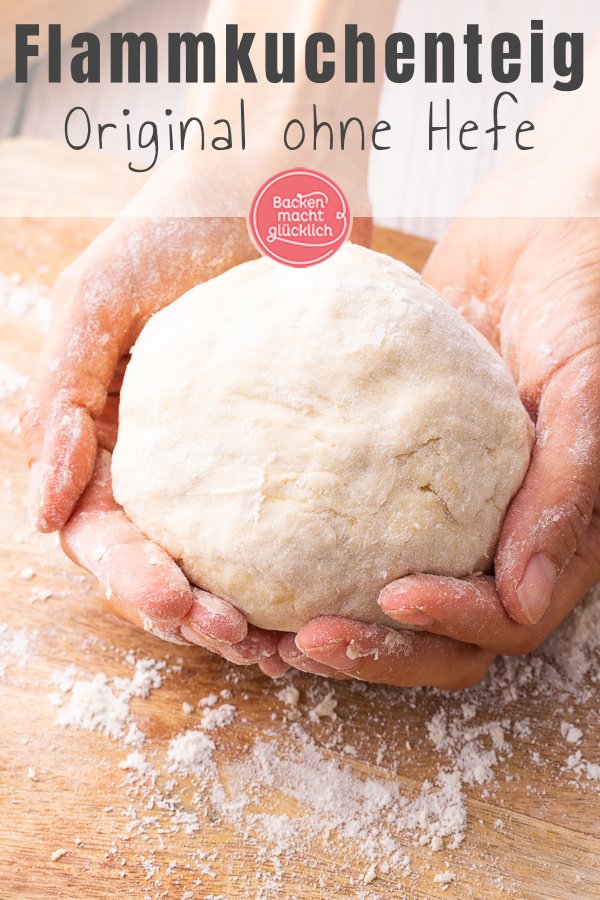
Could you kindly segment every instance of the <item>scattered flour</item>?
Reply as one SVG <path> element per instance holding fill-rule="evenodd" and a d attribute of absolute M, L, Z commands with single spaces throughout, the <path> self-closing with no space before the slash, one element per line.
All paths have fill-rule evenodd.
<path fill-rule="evenodd" d="M 35 635 L 24 628 L 17 631 L 12 630 L 4 623 L 0 622 L 0 658 L 2 661 L 2 666 L 0 666 L 0 677 L 5 677 L 6 669 L 7 665 L 13 662 L 18 666 L 22 668 L 26 666 L 32 655 L 31 648 L 31 642 Z"/>
<path fill-rule="evenodd" d="M 313 834 L 326 828 L 349 840 L 360 842 L 361 849 L 367 858 L 377 859 L 384 848 L 392 864 L 403 856 L 401 841 L 403 832 L 424 836 L 427 844 L 434 836 L 449 838 L 452 846 L 457 846 L 463 840 L 466 824 L 466 805 L 461 790 L 460 776 L 456 773 L 440 773 L 435 785 L 425 780 L 419 796 L 410 799 L 392 777 L 385 779 L 362 778 L 329 753 L 324 752 L 300 726 L 292 725 L 289 734 L 294 738 L 292 749 L 283 756 L 278 743 L 257 739 L 247 759 L 225 763 L 228 784 L 234 785 L 238 802 L 244 797 L 248 804 L 256 800 L 265 786 L 292 799 L 307 811 L 300 817 L 290 817 L 283 832 L 286 846 L 292 833 L 300 845 L 308 845 Z M 249 818 L 258 826 L 268 824 L 273 839 L 272 820 L 258 813 Z"/>
<path fill-rule="evenodd" d="M 46 334 L 49 325 L 51 308 L 51 300 L 50 291 L 41 282 L 22 283 L 21 277 L 17 274 L 10 276 L 0 273 L 0 308 L 17 318 L 21 318 L 27 315 L 32 315 L 38 322 Z"/>
<path fill-rule="evenodd" d="M 149 659 L 136 662 L 133 677 L 129 679 L 121 677 L 115 677 L 111 688 L 107 675 L 101 672 L 96 674 L 93 679 L 72 681 L 69 688 L 71 695 L 68 705 L 61 708 L 55 721 L 60 726 L 86 729 L 92 731 L 99 730 L 108 736 L 115 739 L 122 738 L 134 745 L 139 742 L 141 732 L 137 729 L 124 732 L 130 718 L 129 703 L 133 697 L 147 698 L 151 691 L 160 688 L 162 681 L 159 671 L 166 663 Z M 71 677 L 70 668 L 66 670 L 68 683 Z M 65 679 L 64 671 L 58 678 Z"/>
<path fill-rule="evenodd" d="M 133 772 L 145 778 L 151 778 L 155 780 L 158 774 L 152 765 L 147 761 L 145 756 L 140 751 L 131 751 L 125 759 L 119 763 L 119 768 Z"/>
<path fill-rule="evenodd" d="M 456 880 L 456 875 L 452 872 L 447 870 L 434 876 L 434 883 L 445 885 L 448 885 Z"/>
<path fill-rule="evenodd" d="M 75 683 L 71 690 L 71 698 L 68 705 L 60 709 L 55 722 L 60 726 L 86 729 L 91 731 L 100 730 L 108 736 L 116 739 L 122 736 L 129 716 L 129 704 L 125 697 L 115 694 L 109 685 L 107 676 L 103 673 L 99 673 L 90 681 L 81 680 Z"/>
<path fill-rule="evenodd" d="M 128 748 L 119 764 L 124 782 L 115 786 L 114 801 L 126 790 L 130 797 L 123 841 L 138 836 L 152 850 L 145 863 L 149 883 L 155 881 L 157 898 L 166 875 L 156 856 L 178 832 L 191 837 L 201 832 L 205 820 L 235 832 L 255 851 L 263 873 L 260 891 L 239 888 L 242 900 L 278 896 L 297 855 L 310 857 L 316 847 L 324 847 L 340 873 L 345 865 L 344 845 L 352 848 L 365 865 L 353 883 L 357 898 L 385 897 L 390 885 L 408 882 L 423 863 L 406 854 L 412 846 L 417 854 L 430 853 L 430 877 L 439 890 L 448 890 L 459 880 L 452 862 L 468 835 L 468 794 L 484 799 L 500 785 L 520 776 L 504 775 L 503 766 L 518 748 L 531 747 L 529 776 L 540 792 L 550 778 L 560 778 L 582 790 L 600 792 L 600 757 L 592 737 L 600 725 L 600 714 L 589 702 L 600 679 L 600 633 L 590 633 L 600 611 L 600 590 L 594 591 L 544 646 L 525 659 L 499 658 L 483 684 L 453 697 L 430 689 L 395 690 L 353 682 L 340 690 L 330 683 L 295 675 L 286 686 L 272 686 L 272 708 L 298 712 L 301 721 L 275 715 L 277 724 L 250 731 L 241 754 L 223 753 L 219 741 L 230 741 L 226 733 L 251 698 L 242 691 L 236 699 L 229 689 L 197 699 L 187 705 L 202 712 L 198 725 L 172 736 L 166 747 L 140 730 L 131 701 L 151 705 L 168 672 L 180 671 L 182 667 L 126 655 L 131 674 L 110 679 L 102 672 L 86 676 L 73 664 L 54 671 L 48 680 L 56 689 L 56 722 L 62 726 L 101 732 Z M 352 692 L 368 697 L 372 714 L 367 728 L 381 741 L 375 765 L 387 764 L 381 771 L 368 764 L 356 768 L 348 759 L 363 761 L 361 728 L 353 724 Z M 0 623 L 0 651 L 5 665 L 28 666 L 35 640 L 34 632 L 14 631 Z M 523 697 L 553 704 L 562 741 L 540 742 L 537 736 L 545 717 L 536 720 L 529 701 L 527 718 L 519 714 Z M 220 871 L 201 844 L 186 863 L 195 867 L 206 897 L 206 882 Z M 403 731 L 402 709 L 421 706 L 426 695 L 429 712 L 416 732 Z M 383 705 L 397 709 L 396 726 L 379 731 L 379 711 Z M 511 833 L 510 815 L 488 825 L 502 837 Z M 515 892 L 507 876 L 493 876 L 498 895 Z M 422 756 L 425 779 L 415 788 L 414 764 Z M 471 897 L 460 869 L 460 896 Z M 244 673 L 232 671 L 231 684 L 244 683 Z M 39 770 L 29 766 L 28 778 L 37 779 Z"/>
<path fill-rule="evenodd" d="M 300 692 L 294 685 L 288 685 L 276 694 L 277 698 L 287 706 L 292 708 L 297 707 L 300 699 Z"/>
<path fill-rule="evenodd" d="M 135 722 L 131 722 L 127 732 L 123 738 L 123 743 L 129 746 L 140 747 L 145 743 L 146 737 L 139 727 Z"/>
<path fill-rule="evenodd" d="M 377 876 L 376 866 L 374 863 L 368 870 L 365 874 L 363 879 L 365 884 L 369 884 L 376 880 Z"/>
<path fill-rule="evenodd" d="M 579 742 L 583 735 L 582 730 L 567 722 L 562 722 L 560 728 L 562 737 L 569 743 L 575 743 Z"/>
<path fill-rule="evenodd" d="M 20 391 L 24 389 L 27 383 L 27 376 L 20 374 L 5 362 L 0 359 L 0 401 L 7 400 L 14 396 Z"/>
<path fill-rule="evenodd" d="M 187 730 L 171 740 L 168 747 L 167 758 L 171 763 L 169 771 L 178 771 L 184 773 L 193 773 L 212 764 L 212 755 L 215 748 L 215 742 L 201 731 Z"/>
<path fill-rule="evenodd" d="M 33 604 L 33 603 L 38 602 L 45 602 L 53 596 L 53 592 L 50 590 L 42 588 L 32 590 L 29 602 Z"/>
<path fill-rule="evenodd" d="M 219 699 L 219 695 L 215 694 L 211 694 L 199 700 L 198 705 L 202 707 L 214 707 L 218 703 Z"/>
<path fill-rule="evenodd" d="M 337 718 L 335 711 L 337 705 L 337 701 L 334 696 L 334 692 L 330 691 L 325 698 L 309 711 L 309 717 L 311 721 L 318 722 L 322 717 L 327 717 L 333 720 Z"/>
<path fill-rule="evenodd" d="M 217 708 L 206 709 L 202 716 L 201 723 L 201 728 L 205 730 L 211 731 L 216 729 L 225 727 L 231 723 L 235 716 L 235 706 L 228 704 L 224 704 Z"/>
<path fill-rule="evenodd" d="M 70 691 L 74 686 L 77 674 L 77 669 L 75 665 L 71 664 L 66 669 L 53 672 L 51 676 L 52 682 L 58 686 L 59 690 L 63 693 Z"/>

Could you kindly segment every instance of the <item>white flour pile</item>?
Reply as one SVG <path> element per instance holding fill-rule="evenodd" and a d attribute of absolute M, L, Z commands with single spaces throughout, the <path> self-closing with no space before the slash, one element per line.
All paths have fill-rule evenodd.
<path fill-rule="evenodd" d="M 71 666 L 67 671 L 69 678 L 57 679 L 63 693 L 70 692 L 68 705 L 64 706 L 57 715 L 56 721 L 58 725 L 86 729 L 92 731 L 98 730 L 115 739 L 122 738 L 129 744 L 143 743 L 143 736 L 135 724 L 130 719 L 129 702 L 134 697 L 147 698 L 152 690 L 157 690 L 162 682 L 159 672 L 167 664 L 151 660 L 140 660 L 135 665 L 134 675 L 131 679 L 123 678 L 113 679 L 113 688 L 109 686 L 107 675 L 101 672 L 97 674 L 90 680 L 73 680 Z M 62 707 L 62 698 L 51 695 L 54 703 Z M 125 734 L 125 728 L 129 723 L 129 729 Z"/>

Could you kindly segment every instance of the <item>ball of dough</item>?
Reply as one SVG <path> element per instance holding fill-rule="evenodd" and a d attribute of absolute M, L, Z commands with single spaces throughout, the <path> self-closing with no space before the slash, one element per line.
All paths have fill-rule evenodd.
<path fill-rule="evenodd" d="M 394 626 L 376 604 L 381 587 L 410 572 L 462 576 L 490 568 L 503 517 L 528 468 L 533 429 L 506 366 L 493 349 L 448 303 L 402 262 L 348 243 L 326 263 L 298 270 L 264 259 L 243 264 L 193 289 L 151 319 L 138 339 L 123 382 L 118 440 L 112 464 L 114 495 L 132 521 L 177 560 L 192 583 L 231 601 L 257 626 L 295 632 L 315 616 L 330 614 Z"/>

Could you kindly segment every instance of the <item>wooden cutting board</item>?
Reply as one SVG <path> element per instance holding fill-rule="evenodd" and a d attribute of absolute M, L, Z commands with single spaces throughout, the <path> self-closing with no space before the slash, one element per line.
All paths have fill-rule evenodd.
<path fill-rule="evenodd" d="M 141 898 L 304 898 L 494 898 L 503 896 L 544 900 L 600 897 L 600 802 L 596 784 L 566 765 L 571 753 L 593 762 L 599 742 L 600 689 L 590 680 L 585 697 L 539 689 L 540 666 L 529 662 L 498 669 L 497 681 L 457 695 L 332 683 L 298 673 L 275 684 L 253 669 L 238 669 L 198 649 L 173 647 L 118 621 L 104 611 L 94 581 L 64 558 L 55 537 L 31 533 L 25 512 L 26 466 L 14 420 L 18 399 L 18 377 L 30 371 L 44 335 L 37 317 L 25 312 L 26 294 L 11 309 L 0 303 L 0 375 L 9 367 L 0 407 L 0 673 L 2 677 L 0 751 L 0 898 L 99 900 L 111 896 Z M 0 200 L 24 215 L 0 220 L 0 272 L 34 285 L 48 285 L 106 223 L 85 217 L 93 191 L 126 200 L 127 190 L 114 160 L 77 157 L 58 145 L 17 139 L 0 144 L 0 170 L 11 182 L 0 187 Z M 115 694 L 124 687 L 131 694 L 135 659 L 162 663 L 150 694 L 129 699 L 130 713 L 146 742 L 137 748 L 97 731 L 57 724 L 57 717 L 73 709 L 77 685 L 99 676 Z M 464 773 L 457 804 L 468 815 L 464 840 L 455 848 L 427 840 L 427 816 L 410 831 L 394 831 L 395 847 L 386 847 L 381 818 L 367 822 L 377 784 L 391 789 L 381 815 L 397 816 L 400 803 L 435 796 L 445 772 Z M 215 708 L 234 706 L 232 723 L 205 733 L 215 744 L 206 785 L 179 771 L 168 773 L 168 743 L 186 730 L 201 728 L 201 698 L 224 691 Z M 421 268 L 431 246 L 424 241 L 379 229 L 374 246 Z M 136 749 L 158 772 L 155 787 L 120 765 Z M 222 798 L 238 791 L 248 804 L 236 817 Z M 324 807 L 323 796 L 332 788 L 346 822 Z M 61 197 L 63 218 L 40 218 L 55 197 Z M 291 684 L 300 692 L 297 707 L 277 694 Z M 467 776 L 469 752 L 480 754 L 481 767 Z M 568 740 L 563 721 L 584 731 L 577 741 Z M 330 692 L 336 718 L 319 715 Z"/>

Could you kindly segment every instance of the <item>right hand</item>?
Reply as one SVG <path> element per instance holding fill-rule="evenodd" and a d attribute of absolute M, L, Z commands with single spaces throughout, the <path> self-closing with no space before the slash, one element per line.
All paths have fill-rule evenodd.
<path fill-rule="evenodd" d="M 455 219 L 428 263 L 423 276 L 503 354 L 523 403 L 536 425 L 536 441 L 528 472 L 505 517 L 495 559 L 495 577 L 474 574 L 463 579 L 414 573 L 385 586 L 378 599 L 384 613 L 401 624 L 416 626 L 425 630 L 401 636 L 381 626 L 370 626 L 336 617 L 321 617 L 303 627 L 292 644 L 287 636 L 280 644 L 280 655 L 294 667 L 330 676 L 333 671 L 368 681 L 408 686 L 423 684 L 454 690 L 473 684 L 485 677 L 495 654 L 516 655 L 531 652 L 544 641 L 600 578 L 600 269 L 598 254 L 600 225 L 597 217 L 539 219 L 465 216 Z M 497 192 L 496 185 L 487 202 L 484 187 L 478 191 L 478 208 L 472 200 L 469 212 L 486 211 Z"/>

